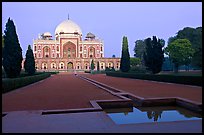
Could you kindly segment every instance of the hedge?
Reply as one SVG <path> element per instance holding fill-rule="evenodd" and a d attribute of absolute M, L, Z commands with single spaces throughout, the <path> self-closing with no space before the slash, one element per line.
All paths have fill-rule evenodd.
<path fill-rule="evenodd" d="M 183 84 L 194 85 L 198 86 L 202 86 L 202 76 L 183 76 L 169 75 L 155 74 L 157 75 L 150 74 L 134 73 L 130 73 L 114 72 L 106 72 L 106 75 L 109 76 L 119 77 L 130 78 L 146 80 L 150 80 L 164 82 L 176 83 Z"/>
<path fill-rule="evenodd" d="M 47 73 L 54 74 L 58 74 L 60 72 L 58 71 L 48 71 L 50 72 L 45 72 Z"/>
<path fill-rule="evenodd" d="M 85 73 L 96 74 L 105 74 L 107 72 L 104 70 L 99 71 L 93 70 L 95 71 L 90 72 L 92 71 L 84 71 Z"/>
<path fill-rule="evenodd" d="M 86 73 L 91 73 L 91 71 L 89 70 L 87 71 L 83 71 Z"/>
<path fill-rule="evenodd" d="M 11 90 L 19 88 L 35 82 L 42 80 L 48 77 L 50 77 L 51 73 L 41 73 L 41 74 L 30 76 L 15 78 L 6 78 L 2 79 L 2 93 L 5 93 L 11 91 Z"/>

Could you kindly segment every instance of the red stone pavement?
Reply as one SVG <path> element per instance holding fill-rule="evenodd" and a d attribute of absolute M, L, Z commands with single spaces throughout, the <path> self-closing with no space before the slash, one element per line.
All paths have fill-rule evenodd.
<path fill-rule="evenodd" d="M 107 92 L 81 79 L 76 77 L 72 74 L 60 73 L 44 80 L 40 82 L 35 83 L 8 93 L 2 94 L 2 111 L 5 112 L 11 111 L 34 110 L 44 110 L 65 109 L 88 108 L 92 107 L 89 101 L 92 100 L 106 100 L 119 99 L 118 97 L 114 96 Z M 202 102 L 202 87 L 197 87 L 178 84 L 161 83 L 149 81 L 133 79 L 122 78 L 106 76 L 101 74 L 96 75 L 86 74 L 80 74 L 82 75 L 111 86 L 120 89 L 138 96 L 146 98 L 157 97 L 180 97 L 199 102 Z"/>
<path fill-rule="evenodd" d="M 45 110 L 66 109 L 86 108 L 90 108 L 92 107 L 89 101 L 92 100 L 120 99 L 118 97 L 114 96 L 107 92 L 79 78 L 78 78 L 72 74 L 65 73 L 61 73 L 56 75 L 55 75 L 48 78 L 40 82 L 26 86 L 10 92 L 6 93 L 2 95 L 2 111 L 5 112 L 12 111 L 35 110 Z"/>
<path fill-rule="evenodd" d="M 104 74 L 94 74 L 96 75 L 88 74 L 83 74 L 83 76 L 84 76 L 97 81 L 109 85 L 113 87 L 133 94 L 144 98 L 166 97 L 177 97 L 186 98 L 186 99 L 202 103 L 202 87 L 186 85 L 180 84 L 159 82 L 143 80 L 136 79 L 124 78 L 115 77 L 107 76 Z"/>

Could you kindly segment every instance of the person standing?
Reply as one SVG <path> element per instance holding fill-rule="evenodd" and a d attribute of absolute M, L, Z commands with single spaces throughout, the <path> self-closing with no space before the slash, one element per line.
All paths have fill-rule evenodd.
<path fill-rule="evenodd" d="M 74 71 L 75 77 L 77 74 L 76 70 L 75 69 Z"/>

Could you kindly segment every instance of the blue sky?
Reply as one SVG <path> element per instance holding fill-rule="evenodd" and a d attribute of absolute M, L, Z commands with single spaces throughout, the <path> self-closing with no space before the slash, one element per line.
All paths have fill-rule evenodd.
<path fill-rule="evenodd" d="M 113 53 L 117 57 L 121 57 L 122 39 L 123 36 L 127 36 L 128 40 L 130 56 L 134 55 L 133 49 L 135 45 L 135 40 L 144 39 L 149 37 L 156 36 L 159 38 L 163 38 L 167 43 L 169 37 L 174 36 L 177 32 L 185 27 L 192 27 L 194 28 L 202 26 L 202 2 L 57 2 L 2 2 L 2 33 L 4 32 L 6 23 L 9 17 L 13 20 L 16 27 L 17 32 L 20 44 L 23 50 L 23 56 L 24 58 L 28 45 L 33 43 L 33 39 L 37 38 L 39 33 L 50 32 L 53 36 L 56 26 L 68 18 L 68 12 L 70 19 L 80 26 L 84 39 L 87 33 L 91 32 L 104 41 L 105 51 L 105 57 L 112 57 Z"/>

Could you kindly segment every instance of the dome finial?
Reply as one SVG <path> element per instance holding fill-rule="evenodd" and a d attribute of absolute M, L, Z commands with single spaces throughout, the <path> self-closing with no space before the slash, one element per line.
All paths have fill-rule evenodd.
<path fill-rule="evenodd" d="M 68 14 L 68 21 L 69 19 L 69 12 Z"/>

